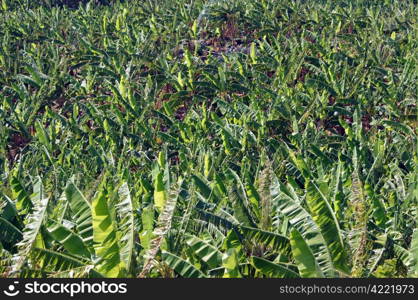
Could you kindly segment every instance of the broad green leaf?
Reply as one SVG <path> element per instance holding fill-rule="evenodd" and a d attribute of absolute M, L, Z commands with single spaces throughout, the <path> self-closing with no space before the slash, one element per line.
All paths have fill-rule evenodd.
<path fill-rule="evenodd" d="M 151 241 L 153 237 L 154 223 L 154 219 L 155 215 L 154 208 L 150 205 L 144 208 L 143 208 L 141 217 L 142 221 L 142 227 L 143 229 L 140 234 L 140 239 L 141 245 L 145 250 L 149 250 L 151 245 Z"/>
<path fill-rule="evenodd" d="M 65 189 L 65 193 L 68 203 L 69 201 L 70 209 L 72 214 L 72 218 L 76 224 L 77 232 L 83 239 L 83 241 L 89 245 L 91 244 L 93 238 L 92 217 L 91 206 L 90 204 L 78 188 L 77 188 L 72 180 L 70 180 L 67 185 Z"/>
<path fill-rule="evenodd" d="M 161 212 L 163 211 L 167 200 L 167 194 L 163 180 L 163 176 L 164 176 L 163 172 L 160 172 L 157 176 L 154 183 L 154 204 L 158 211 Z"/>
<path fill-rule="evenodd" d="M 187 261 L 173 254 L 166 251 L 162 251 L 162 258 L 165 263 L 171 268 L 176 271 L 179 275 L 185 278 L 202 278 L 206 277 L 203 273 Z"/>
<path fill-rule="evenodd" d="M 271 232 L 266 231 L 259 229 L 242 226 L 240 229 L 246 239 L 251 240 L 258 245 L 263 245 L 269 247 L 273 250 L 278 251 L 286 256 L 291 256 L 291 249 L 289 241 L 287 237 Z"/>
<path fill-rule="evenodd" d="M 22 238 L 22 232 L 12 223 L 6 219 L 2 217 L 0 217 L 0 242 L 5 243 L 17 244 Z"/>
<path fill-rule="evenodd" d="M 415 229 L 413 233 L 411 242 L 410 251 L 410 258 L 412 262 L 411 265 L 411 275 L 415 277 L 418 277 L 418 229 Z"/>
<path fill-rule="evenodd" d="M 109 208 L 109 195 L 104 185 L 107 181 L 103 181 L 100 188 L 97 196 L 93 199 L 91 207 L 93 230 L 93 245 L 96 255 L 100 258 L 100 262 L 96 267 L 99 272 L 109 277 L 116 277 L 123 276 L 125 266 L 120 256 L 120 249 L 118 243 L 116 229 Z"/>
<path fill-rule="evenodd" d="M 37 190 L 34 190 L 34 194 L 30 197 L 33 197 L 34 195 L 42 197 L 36 200 L 30 199 L 37 203 L 33 208 L 32 212 L 27 218 L 25 227 L 23 231 L 23 240 L 17 244 L 18 252 L 14 255 L 13 260 L 14 261 L 11 272 L 12 274 L 17 275 L 21 270 L 21 269 L 28 258 L 31 251 L 37 242 L 39 241 L 38 236 L 41 235 L 41 228 L 44 221 L 47 215 L 47 207 L 49 202 L 49 198 L 45 197 L 43 191 L 43 187 L 40 178 L 38 178 L 37 186 Z"/>
<path fill-rule="evenodd" d="M 191 235 L 187 235 L 186 243 L 195 254 L 198 257 L 204 262 L 212 269 L 220 266 L 222 262 L 222 254 L 216 247 L 201 239 L 195 236 Z"/>
<path fill-rule="evenodd" d="M 295 272 L 281 265 L 272 262 L 260 257 L 256 257 L 254 256 L 252 257 L 251 258 L 251 263 L 257 270 L 263 274 L 268 278 L 299 278 L 300 276 Z"/>
<path fill-rule="evenodd" d="M 276 196 L 273 201 L 277 203 L 277 213 L 282 214 L 288 218 L 291 228 L 297 230 L 302 236 L 316 259 L 319 266 L 325 277 L 335 277 L 335 272 L 333 264 L 323 236 L 322 235 L 318 226 L 313 220 L 312 216 L 306 211 L 298 197 L 289 191 L 291 185 L 287 188 L 280 183 L 276 178 L 273 183 L 280 192 Z"/>
<path fill-rule="evenodd" d="M 292 249 L 292 253 L 295 260 L 300 273 L 301 277 L 308 278 L 316 278 L 325 277 L 321 270 L 310 248 L 302 236 L 298 231 L 294 229 L 290 234 L 290 242 Z"/>
<path fill-rule="evenodd" d="M 128 272 L 131 268 L 131 263 L 134 255 L 135 230 L 134 209 L 134 205 L 129 188 L 125 181 L 120 187 L 118 191 L 119 201 L 116 207 L 117 212 L 120 220 L 119 224 L 119 228 L 121 235 L 119 239 L 120 249 L 120 256 Z"/>
<path fill-rule="evenodd" d="M 239 267 L 239 263 L 238 252 L 236 248 L 230 248 L 223 254 L 222 261 L 223 267 L 225 268 L 225 272 L 224 273 L 223 278 L 240 278 L 243 276 L 240 274 Z"/>
<path fill-rule="evenodd" d="M 31 209 L 32 207 L 32 203 L 30 199 L 30 195 L 28 194 L 23 186 L 20 182 L 16 177 L 13 177 L 11 181 L 11 185 L 13 194 L 13 198 L 16 199 L 16 208 L 19 213 L 20 214 L 24 214 L 28 213 Z"/>
<path fill-rule="evenodd" d="M 340 271 L 347 273 L 349 272 L 348 261 L 348 256 L 345 250 L 344 244 L 338 222 L 327 200 L 314 182 L 307 182 L 307 202 L 315 222 L 321 230 L 322 235 L 326 241 L 327 247 L 334 265 Z"/>
<path fill-rule="evenodd" d="M 58 242 L 63 245 L 66 250 L 73 255 L 81 256 L 90 259 L 91 255 L 87 247 L 84 243 L 81 237 L 69 229 L 61 225 L 56 223 L 52 223 L 47 229 L 50 235 Z"/>

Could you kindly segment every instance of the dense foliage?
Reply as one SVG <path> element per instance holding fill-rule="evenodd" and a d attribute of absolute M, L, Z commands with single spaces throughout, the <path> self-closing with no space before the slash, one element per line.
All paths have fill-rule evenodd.
<path fill-rule="evenodd" d="M 0 275 L 6 277 L 396 277 L 418 276 L 417 183 L 417 19 L 417 1 L 347 0 L 343 1 L 207 0 L 109 1 L 65 6 L 65 1 L 23 1 L 0 0 Z"/>

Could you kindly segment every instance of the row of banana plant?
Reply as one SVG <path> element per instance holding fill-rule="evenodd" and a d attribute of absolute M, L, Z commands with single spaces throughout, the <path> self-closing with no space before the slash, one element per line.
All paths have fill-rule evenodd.
<path fill-rule="evenodd" d="M 74 7 L 53 6 L 53 1 L 2 1 L 0 24 L 0 224 L 0 277 L 247 277 L 418 277 L 417 183 L 416 92 L 417 8 L 413 1 L 231 1 L 180 0 L 170 1 L 109 1 L 103 6 L 94 1 Z"/>

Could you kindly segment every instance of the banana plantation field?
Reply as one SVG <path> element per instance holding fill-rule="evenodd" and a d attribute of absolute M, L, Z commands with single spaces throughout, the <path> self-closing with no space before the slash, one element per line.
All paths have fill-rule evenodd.
<path fill-rule="evenodd" d="M 256 0 L 38 1 L 0 0 L 0 277 L 197 277 L 201 278 L 394 277 L 418 277 L 418 216 L 417 125 L 418 1 L 349 0 L 331 1 Z"/>

